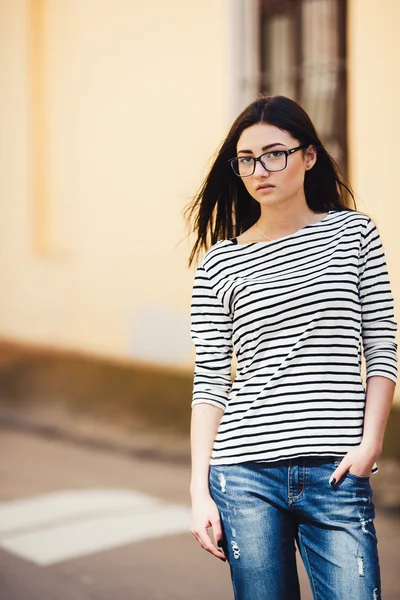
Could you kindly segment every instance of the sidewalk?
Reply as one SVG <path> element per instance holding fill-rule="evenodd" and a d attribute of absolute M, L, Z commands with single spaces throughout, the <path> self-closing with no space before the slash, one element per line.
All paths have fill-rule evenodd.
<path fill-rule="evenodd" d="M 30 433 L 45 438 L 59 439 L 77 445 L 94 449 L 104 450 L 133 457 L 186 465 L 190 464 L 190 452 L 189 429 L 187 435 L 171 433 L 170 431 L 154 427 L 150 429 L 148 425 L 137 422 L 134 428 L 130 422 L 128 427 L 120 423 L 106 421 L 104 417 L 72 412 L 61 404 L 56 402 L 52 405 L 34 403 L 21 405 L 14 407 L 9 403 L 0 400 L 0 429 L 13 430 Z"/>
<path fill-rule="evenodd" d="M 102 416 L 96 416 L 85 413 L 75 413 L 61 403 L 24 403 L 14 407 L 9 403 L 0 401 L 0 429 L 31 433 L 44 438 L 59 439 L 79 446 L 96 449 L 140 459 L 147 459 L 174 464 L 190 465 L 190 439 L 189 424 L 187 435 L 175 433 L 147 425 L 136 420 L 134 427 L 131 420 L 127 419 L 129 425 L 125 426 L 122 418 L 115 422 L 108 421 Z M 371 484 L 373 488 L 375 505 L 381 509 L 400 514 L 400 462 L 394 459 L 381 457 L 377 461 L 379 472 L 371 476 Z"/>

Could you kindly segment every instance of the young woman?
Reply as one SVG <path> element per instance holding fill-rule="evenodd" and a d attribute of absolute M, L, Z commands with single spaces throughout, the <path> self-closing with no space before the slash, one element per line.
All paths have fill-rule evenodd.
<path fill-rule="evenodd" d="M 393 299 L 381 238 L 372 218 L 356 210 L 352 190 L 343 183 L 337 166 L 324 147 L 304 109 L 287 97 L 259 97 L 238 116 L 221 146 L 208 175 L 189 210 L 197 237 L 188 265 L 203 246 L 206 250 L 195 273 L 191 309 L 191 335 L 196 351 L 193 388 L 191 434 L 192 460 L 192 532 L 202 548 L 229 564 L 235 600 L 297 600 L 300 596 L 296 559 L 296 544 L 307 571 L 315 600 L 380 600 L 381 584 L 370 475 L 376 472 L 397 378 L 397 349 Z M 366 387 L 361 376 L 361 340 L 366 364 Z M 233 349 L 237 359 L 236 379 L 230 381 Z M 212 526 L 214 543 L 207 531 Z"/>

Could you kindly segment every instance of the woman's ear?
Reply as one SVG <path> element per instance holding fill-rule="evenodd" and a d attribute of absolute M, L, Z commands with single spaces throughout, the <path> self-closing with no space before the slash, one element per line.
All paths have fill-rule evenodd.
<path fill-rule="evenodd" d="M 310 170 L 314 165 L 316 163 L 317 157 L 317 153 L 316 148 L 312 145 L 310 145 L 305 151 L 305 166 L 306 170 Z"/>

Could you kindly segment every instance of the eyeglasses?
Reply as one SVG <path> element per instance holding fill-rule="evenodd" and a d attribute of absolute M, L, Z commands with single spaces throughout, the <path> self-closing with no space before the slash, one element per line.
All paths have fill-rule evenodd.
<path fill-rule="evenodd" d="M 283 149 L 269 151 L 256 158 L 248 156 L 239 156 L 229 159 L 232 168 L 236 175 L 240 177 L 246 177 L 251 175 L 254 173 L 257 161 L 259 161 L 267 171 L 274 172 L 280 171 L 285 169 L 287 165 L 288 156 L 297 151 L 309 147 L 303 144 L 288 150 L 281 150 Z"/>

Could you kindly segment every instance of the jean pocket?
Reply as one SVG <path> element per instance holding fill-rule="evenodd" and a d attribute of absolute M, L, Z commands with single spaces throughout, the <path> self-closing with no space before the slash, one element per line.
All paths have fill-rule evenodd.
<path fill-rule="evenodd" d="M 344 473 L 343 477 L 344 476 L 348 476 L 351 480 L 353 478 L 354 480 L 363 481 L 367 481 L 370 479 L 370 475 L 364 476 L 359 475 L 352 473 L 348 470 Z M 344 457 L 338 457 L 333 460 L 333 465 L 334 469 L 335 469 L 339 466 L 342 461 Z"/>
<path fill-rule="evenodd" d="M 346 475 L 351 478 L 362 481 L 367 481 L 370 479 L 370 475 L 364 476 L 359 475 L 352 473 L 349 471 L 347 471 L 345 475 Z"/>

